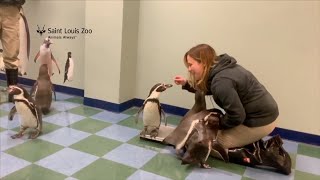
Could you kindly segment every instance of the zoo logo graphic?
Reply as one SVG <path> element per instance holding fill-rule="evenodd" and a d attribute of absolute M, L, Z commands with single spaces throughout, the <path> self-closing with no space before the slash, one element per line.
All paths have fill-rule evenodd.
<path fill-rule="evenodd" d="M 45 28 L 44 30 L 45 26 L 45 24 L 42 29 L 42 31 L 38 25 L 37 26 L 38 28 L 37 33 L 41 34 L 39 35 L 42 36 L 42 34 L 46 32 Z"/>

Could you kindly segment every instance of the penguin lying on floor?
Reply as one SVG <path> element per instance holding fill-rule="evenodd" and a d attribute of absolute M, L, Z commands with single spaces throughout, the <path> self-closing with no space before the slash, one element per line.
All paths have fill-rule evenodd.
<path fill-rule="evenodd" d="M 225 161 L 228 162 L 228 154 L 219 143 L 215 141 L 216 136 L 218 131 L 218 126 L 219 118 L 222 118 L 223 114 L 220 110 L 216 109 L 206 110 L 205 94 L 200 91 L 195 91 L 195 102 L 192 108 L 187 112 L 173 132 L 166 137 L 162 143 L 174 146 L 176 150 L 177 155 L 181 156 L 182 164 L 189 164 L 200 163 L 201 167 L 206 168 L 211 168 L 204 162 L 207 158 L 207 153 L 209 149 L 219 156 Z M 209 145 L 209 140 L 211 141 L 211 145 Z"/>
<path fill-rule="evenodd" d="M 226 152 L 221 145 L 216 142 L 217 135 L 219 126 L 219 120 L 221 117 L 219 113 L 213 111 L 200 120 L 197 119 L 192 122 L 189 130 L 183 141 L 176 145 L 176 150 L 179 151 L 180 149 L 184 149 L 184 154 L 182 154 L 182 164 L 199 164 L 203 168 L 211 168 L 206 162 L 211 152 L 211 151 L 215 151 L 222 156 L 224 160 L 228 161 L 228 156 Z"/>
<path fill-rule="evenodd" d="M 17 111 L 20 117 L 20 131 L 16 134 L 10 137 L 14 139 L 22 137 L 27 128 L 31 128 L 35 130 L 36 131 L 29 135 L 29 138 L 33 139 L 39 136 L 39 135 L 42 131 L 42 115 L 40 111 L 37 106 L 36 106 L 34 101 L 23 87 L 18 85 L 10 85 L 8 88 L 8 94 L 13 95 L 14 101 L 15 106 L 13 106 L 8 116 L 8 120 L 12 120 Z"/>
<path fill-rule="evenodd" d="M 195 102 L 193 106 L 184 116 L 181 120 L 178 126 L 180 127 L 178 128 L 177 128 L 163 140 L 163 143 L 170 145 L 176 146 L 177 144 L 177 142 L 181 141 L 186 134 L 192 122 L 191 119 L 203 118 L 207 114 L 200 115 L 200 114 L 195 117 L 189 118 L 195 114 L 200 112 L 201 111 L 206 110 L 206 106 L 205 95 L 204 93 L 200 91 L 196 91 L 195 94 Z M 182 131 L 180 130 L 183 129 Z"/>
<path fill-rule="evenodd" d="M 39 69 L 39 74 L 37 79 L 30 91 L 30 95 L 32 96 L 34 95 L 35 100 L 36 104 L 43 114 L 47 114 L 49 113 L 52 101 L 52 92 L 54 92 L 54 87 L 51 81 L 50 77 L 48 73 L 48 68 L 47 64 L 42 64 Z"/>
<path fill-rule="evenodd" d="M 160 126 L 162 117 L 165 119 L 165 125 L 167 125 L 167 120 L 166 122 L 165 114 L 160 104 L 159 97 L 161 93 L 162 92 L 163 92 L 168 88 L 172 87 L 172 85 L 170 84 L 158 83 L 152 87 L 148 96 L 145 100 L 142 106 L 137 113 L 136 124 L 141 112 L 143 113 L 143 120 L 144 128 L 139 135 L 143 136 L 150 135 L 151 138 L 154 138 L 158 136 Z"/>

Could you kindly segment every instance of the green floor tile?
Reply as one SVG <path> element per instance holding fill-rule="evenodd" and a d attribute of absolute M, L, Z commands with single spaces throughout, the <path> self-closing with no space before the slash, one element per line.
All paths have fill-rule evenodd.
<path fill-rule="evenodd" d="M 141 130 L 143 129 L 143 122 L 140 118 L 136 124 L 136 117 L 134 116 L 129 116 L 129 117 L 119 122 L 118 124 L 121 125 L 136 129 Z"/>
<path fill-rule="evenodd" d="M 55 109 L 51 107 L 50 110 L 51 111 L 47 114 L 42 116 L 42 118 L 51 116 L 56 114 L 60 112 Z"/>
<path fill-rule="evenodd" d="M 2 178 L 2 180 L 62 180 L 68 177 L 64 175 L 42 167 L 32 164 L 18 171 L 8 175 Z"/>
<path fill-rule="evenodd" d="M 177 116 L 171 115 L 167 117 L 167 120 L 168 124 L 177 125 L 181 122 L 179 121 L 183 118 L 181 116 Z"/>
<path fill-rule="evenodd" d="M 134 107 L 132 108 L 131 108 L 122 112 L 124 114 L 130 115 L 134 115 L 138 112 L 139 108 L 138 107 Z"/>
<path fill-rule="evenodd" d="M 291 153 L 289 153 L 291 160 L 292 163 L 291 166 L 293 170 L 296 166 L 296 158 L 297 154 Z"/>
<path fill-rule="evenodd" d="M 39 139 L 34 139 L 9 149 L 5 151 L 7 153 L 17 157 L 21 158 L 30 162 L 35 162 L 43 158 L 60 150 L 64 148 L 65 147 L 55 144 Z"/>
<path fill-rule="evenodd" d="M 87 117 L 92 116 L 100 112 L 102 112 L 102 110 L 100 110 L 86 106 L 81 106 L 68 110 L 68 112 L 79 115 Z"/>
<path fill-rule="evenodd" d="M 52 132 L 60 128 L 61 128 L 63 127 L 55 124 L 54 124 L 46 122 L 43 122 L 43 127 L 42 134 L 47 134 Z"/>
<path fill-rule="evenodd" d="M 74 97 L 72 98 L 71 98 L 64 100 L 70 102 L 74 103 L 83 104 L 83 97 Z"/>
<path fill-rule="evenodd" d="M 143 148 L 151 150 L 156 150 L 154 151 L 160 152 L 164 147 L 165 149 L 166 145 L 159 143 L 161 142 L 156 142 L 149 140 L 140 139 L 140 136 L 137 136 L 131 139 L 131 140 L 126 143 L 130 144 L 135 145 Z"/>
<path fill-rule="evenodd" d="M 248 177 L 242 177 L 241 180 L 255 180 Z"/>
<path fill-rule="evenodd" d="M 319 146 L 315 146 L 304 144 L 299 143 L 298 148 L 298 154 L 306 155 L 307 156 L 318 158 L 320 159 L 320 148 Z"/>
<path fill-rule="evenodd" d="M 153 158 L 148 162 L 148 163 L 144 165 L 142 169 L 149 172 L 173 179 L 184 179 L 189 175 L 193 168 L 191 166 L 187 165 L 181 165 L 181 161 L 177 159 L 178 158 L 173 155 L 165 154 L 158 154 Z"/>
<path fill-rule="evenodd" d="M 296 170 L 295 169 L 294 179 L 297 180 L 319 180 L 320 178 L 320 176 L 318 175 L 311 174 L 309 173 L 303 172 Z"/>
<path fill-rule="evenodd" d="M 60 128 L 62 128 L 62 126 L 59 126 L 51 123 L 45 122 L 43 121 L 42 131 L 42 135 L 41 133 L 40 136 L 46 134 L 47 134 Z M 20 129 L 20 127 L 17 127 L 11 130 L 18 132 Z M 30 130 L 29 128 L 28 130 Z"/>
<path fill-rule="evenodd" d="M 92 133 L 92 134 L 97 132 L 111 125 L 111 123 L 101 121 L 89 118 L 87 118 L 77 122 L 70 125 L 71 128 L 87 132 Z"/>
<path fill-rule="evenodd" d="M 231 163 L 227 163 L 221 160 L 216 159 L 212 157 L 209 157 L 207 161 L 207 162 L 212 167 L 226 171 L 234 173 L 234 174 L 243 175 L 245 171 L 246 167 L 238 164 Z"/>
<path fill-rule="evenodd" d="M 72 177 L 76 178 L 80 180 L 108 180 L 124 180 L 136 171 L 136 169 L 131 167 L 127 166 L 114 162 L 104 159 L 98 159 L 98 160 L 94 162 L 88 166 L 84 168 L 72 176 Z"/>
<path fill-rule="evenodd" d="M 0 127 L 0 132 L 5 131 L 7 129 Z"/>
<path fill-rule="evenodd" d="M 9 112 L 8 111 L 0 110 L 0 117 L 8 116 Z"/>
<path fill-rule="evenodd" d="M 72 148 L 81 151 L 91 154 L 101 157 L 110 151 L 122 144 L 122 142 L 94 135 L 92 135 L 70 146 Z"/>

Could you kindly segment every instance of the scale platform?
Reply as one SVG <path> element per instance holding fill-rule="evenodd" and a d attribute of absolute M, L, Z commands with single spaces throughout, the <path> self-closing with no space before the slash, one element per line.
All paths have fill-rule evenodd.
<path fill-rule="evenodd" d="M 162 142 L 172 131 L 173 133 L 173 131 L 176 127 L 168 125 L 166 126 L 162 124 L 161 123 L 159 130 L 158 136 L 154 138 L 151 138 L 150 135 L 146 135 L 144 136 L 140 135 L 140 138 L 149 140 L 153 141 Z"/>

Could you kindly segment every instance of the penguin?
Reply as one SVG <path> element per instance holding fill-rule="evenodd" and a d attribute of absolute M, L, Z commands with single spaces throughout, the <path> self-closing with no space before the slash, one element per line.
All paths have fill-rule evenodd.
<path fill-rule="evenodd" d="M 196 155 L 193 150 L 198 148 L 201 149 L 206 149 L 198 145 L 192 148 L 193 144 L 189 149 L 189 151 L 186 149 L 185 144 L 188 138 L 195 133 L 195 126 L 197 129 L 206 128 L 206 133 L 210 133 L 209 134 L 210 139 L 212 139 L 211 146 L 211 152 L 213 151 L 225 161 L 228 162 L 228 156 L 226 150 L 222 146 L 222 145 L 215 140 L 216 134 L 218 131 L 218 126 L 214 123 L 218 122 L 218 118 L 222 118 L 223 114 L 220 110 L 214 108 L 214 109 L 207 110 L 206 107 L 205 94 L 202 92 L 197 90 L 195 93 L 195 102 L 193 106 L 186 114 L 182 119 L 178 125 L 178 126 L 161 142 L 165 144 L 174 146 L 176 150 L 176 154 L 183 157 L 182 154 L 186 153 L 184 156 L 184 163 L 190 162 L 194 162 L 194 160 L 191 161 L 192 158 L 200 162 L 200 157 L 204 157 L 202 152 L 202 155 Z M 205 120 L 210 123 L 205 126 L 205 127 L 197 125 L 200 122 Z M 203 165 L 204 168 L 208 168 L 210 167 L 204 164 Z M 204 135 L 201 137 L 209 137 Z M 201 150 L 205 153 L 206 151 Z"/>
<path fill-rule="evenodd" d="M 37 79 L 30 91 L 30 95 L 33 96 L 34 96 L 35 102 L 38 107 L 44 115 L 45 115 L 49 113 L 52 101 L 52 95 L 54 91 L 53 85 L 51 81 L 50 77 L 48 73 L 48 69 L 47 64 L 42 64 L 39 69 L 39 74 Z"/>
<path fill-rule="evenodd" d="M 3 60 L 3 49 L 0 48 L 0 69 L 1 71 L 5 71 L 5 66 Z"/>
<path fill-rule="evenodd" d="M 39 109 L 36 105 L 34 101 L 29 94 L 22 86 L 18 85 L 10 85 L 8 88 L 8 94 L 13 95 L 14 101 L 14 105 L 10 111 L 8 117 L 9 120 L 12 120 L 16 112 L 18 112 L 20 119 L 20 131 L 16 134 L 11 136 L 12 139 L 18 138 L 22 137 L 26 129 L 30 128 L 34 129 L 34 132 L 29 134 L 29 138 L 33 139 L 37 137 L 41 134 L 42 130 L 42 115 Z"/>
<path fill-rule="evenodd" d="M 27 20 L 24 14 L 23 9 L 24 8 L 20 8 L 19 30 L 20 46 L 19 54 L 18 56 L 19 60 L 18 71 L 20 76 L 25 75 L 27 75 L 27 61 L 29 61 L 30 49 L 30 34 Z"/>
<path fill-rule="evenodd" d="M 184 145 L 185 152 L 182 156 L 181 160 L 182 160 L 181 164 L 200 164 L 200 167 L 205 168 L 210 168 L 210 167 L 206 162 L 207 159 L 210 154 L 211 150 L 211 141 L 210 137 L 207 132 L 206 123 L 205 125 L 205 120 L 195 120 L 196 124 L 192 130 L 186 141 Z"/>
<path fill-rule="evenodd" d="M 203 168 L 212 168 L 206 162 L 209 156 L 213 151 L 217 152 L 220 157 L 227 162 L 229 161 L 228 153 L 216 140 L 218 132 L 220 118 L 223 117 L 215 110 L 208 113 L 203 119 L 199 120 L 194 120 L 191 125 L 189 130 L 183 141 L 179 144 L 178 144 L 176 148 L 184 148 L 185 152 L 182 156 L 181 161 L 182 159 L 182 164 L 199 164 Z"/>
<path fill-rule="evenodd" d="M 195 114 L 198 113 L 203 110 L 206 110 L 206 105 L 205 96 L 204 92 L 198 90 L 198 91 L 195 92 L 195 98 L 194 96 L 195 102 L 193 106 L 183 117 L 177 127 L 180 127 L 175 129 L 174 130 L 174 131 L 167 136 L 162 142 L 165 144 L 169 145 L 176 146 L 177 142 L 182 141 L 180 140 L 184 137 L 188 130 L 192 121 L 190 120 L 196 119 L 200 117 L 200 115 L 199 115 L 196 117 L 191 117 Z M 205 115 L 204 113 L 203 118 Z"/>
<path fill-rule="evenodd" d="M 140 136 L 144 137 L 149 134 L 151 138 L 154 138 L 158 136 L 160 126 L 162 117 L 165 119 L 165 125 L 167 125 L 167 121 L 166 120 L 164 111 L 161 106 L 160 103 L 159 98 L 160 94 L 166 90 L 168 88 L 172 87 L 172 85 L 170 84 L 158 83 L 152 87 L 147 98 L 145 100 L 143 104 L 137 113 L 136 124 L 141 111 L 143 115 L 142 120 L 143 118 L 144 129 L 141 131 Z"/>
<path fill-rule="evenodd" d="M 72 81 L 73 77 L 74 66 L 74 62 L 72 57 L 71 52 L 68 52 L 67 60 L 65 66 L 64 82 L 63 82 L 64 84 L 66 80 L 71 81 Z"/>
<path fill-rule="evenodd" d="M 40 49 L 38 53 L 36 55 L 34 59 L 34 63 L 35 62 L 38 60 L 42 61 L 41 62 L 41 64 L 47 64 L 48 66 L 48 72 L 51 77 L 54 74 L 52 70 L 52 62 L 54 62 L 60 74 L 60 69 L 58 64 L 54 57 L 50 48 L 50 45 L 53 44 L 49 37 L 48 37 L 44 39 L 43 43 L 40 47 Z"/>

